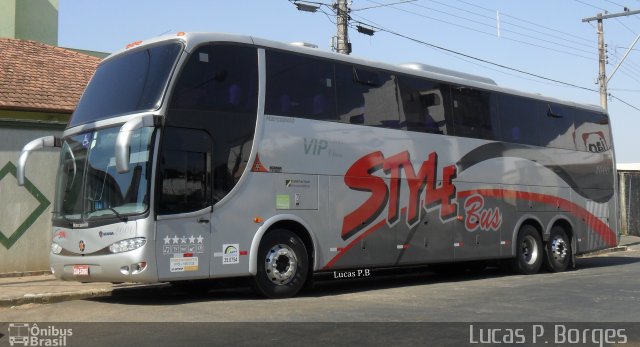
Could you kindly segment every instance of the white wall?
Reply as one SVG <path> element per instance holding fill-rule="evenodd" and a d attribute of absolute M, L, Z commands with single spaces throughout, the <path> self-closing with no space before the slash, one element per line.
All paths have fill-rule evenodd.
<path fill-rule="evenodd" d="M 50 135 L 60 136 L 62 131 L 58 128 L 46 128 L 27 125 L 0 124 L 0 177 L 0 224 L 0 273 L 36 271 L 49 270 L 48 257 L 51 241 L 51 214 L 55 189 L 55 182 L 59 151 L 50 149 L 33 152 L 29 158 L 26 173 L 26 177 L 37 190 L 28 191 L 28 186 L 18 187 L 16 178 L 9 168 L 17 165 L 18 156 L 23 145 L 35 138 Z M 38 190 L 49 204 L 39 215 L 36 210 L 42 205 L 35 196 Z M 25 222 L 32 215 L 33 223 L 27 228 Z M 21 226 L 23 233 L 19 235 Z"/>

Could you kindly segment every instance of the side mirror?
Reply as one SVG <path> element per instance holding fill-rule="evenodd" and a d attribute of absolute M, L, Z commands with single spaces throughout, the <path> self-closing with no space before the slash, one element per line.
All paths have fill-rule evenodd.
<path fill-rule="evenodd" d="M 146 115 L 144 116 L 132 119 L 123 124 L 117 136 L 115 146 L 115 157 L 116 169 L 118 173 L 125 173 L 129 172 L 129 162 L 131 137 L 134 131 L 144 127 L 154 127 L 161 124 L 162 116 Z"/>
<path fill-rule="evenodd" d="M 39 138 L 31 141 L 24 146 L 20 154 L 18 162 L 17 173 L 17 180 L 19 186 L 24 186 L 25 176 L 26 163 L 31 151 L 43 148 L 61 147 L 62 143 L 61 139 L 54 136 L 47 136 L 45 137 Z"/>

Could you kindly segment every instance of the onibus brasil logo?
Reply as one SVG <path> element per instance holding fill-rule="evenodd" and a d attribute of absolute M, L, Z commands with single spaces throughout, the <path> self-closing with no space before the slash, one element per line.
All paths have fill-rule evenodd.
<path fill-rule="evenodd" d="M 44 327 L 40 327 L 36 324 L 24 323 L 10 323 L 8 328 L 9 342 L 10 346 L 67 346 L 67 338 L 73 335 L 73 332 L 71 328 L 58 328 L 52 325 Z"/>

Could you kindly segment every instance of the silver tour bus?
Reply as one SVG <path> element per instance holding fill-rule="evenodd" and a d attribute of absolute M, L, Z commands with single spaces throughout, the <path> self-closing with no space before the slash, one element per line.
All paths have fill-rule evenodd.
<path fill-rule="evenodd" d="M 23 183 L 28 153 L 41 147 L 60 147 L 50 255 L 51 268 L 57 279 L 77 281 L 148 282 L 250 277 L 258 293 L 271 298 L 293 297 L 317 273 L 328 272 L 337 277 L 360 277 L 374 269 L 449 263 L 466 269 L 482 267 L 486 260 L 507 261 L 517 273 L 534 274 L 543 266 L 552 271 L 563 271 L 572 266 L 575 255 L 616 245 L 618 236 L 614 152 L 608 115 L 600 108 L 501 88 L 489 79 L 419 64 L 395 65 L 382 64 L 302 46 L 226 34 L 180 33 L 131 44 L 105 59 L 94 74 L 61 138 L 47 137 L 28 142 L 19 157 L 18 180 Z"/>

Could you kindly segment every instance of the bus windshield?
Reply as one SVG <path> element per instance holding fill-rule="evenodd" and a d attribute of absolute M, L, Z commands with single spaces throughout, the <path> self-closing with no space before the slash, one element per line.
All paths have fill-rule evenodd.
<path fill-rule="evenodd" d="M 112 59 L 108 59 L 99 66 L 82 96 L 69 124 L 70 127 L 128 113 L 159 109 L 168 80 L 182 48 L 181 44 L 177 42 L 172 42 L 143 49 L 133 50 Z"/>
<path fill-rule="evenodd" d="M 54 219 L 63 219 L 68 222 L 88 222 L 94 220 L 114 217 L 124 219 L 126 215 L 139 214 L 146 211 L 149 203 L 148 182 L 149 165 L 153 128 L 142 128 L 132 134 L 129 173 L 117 173 L 115 166 L 114 147 L 119 127 L 112 127 L 71 136 L 64 139 L 57 178 Z"/>

